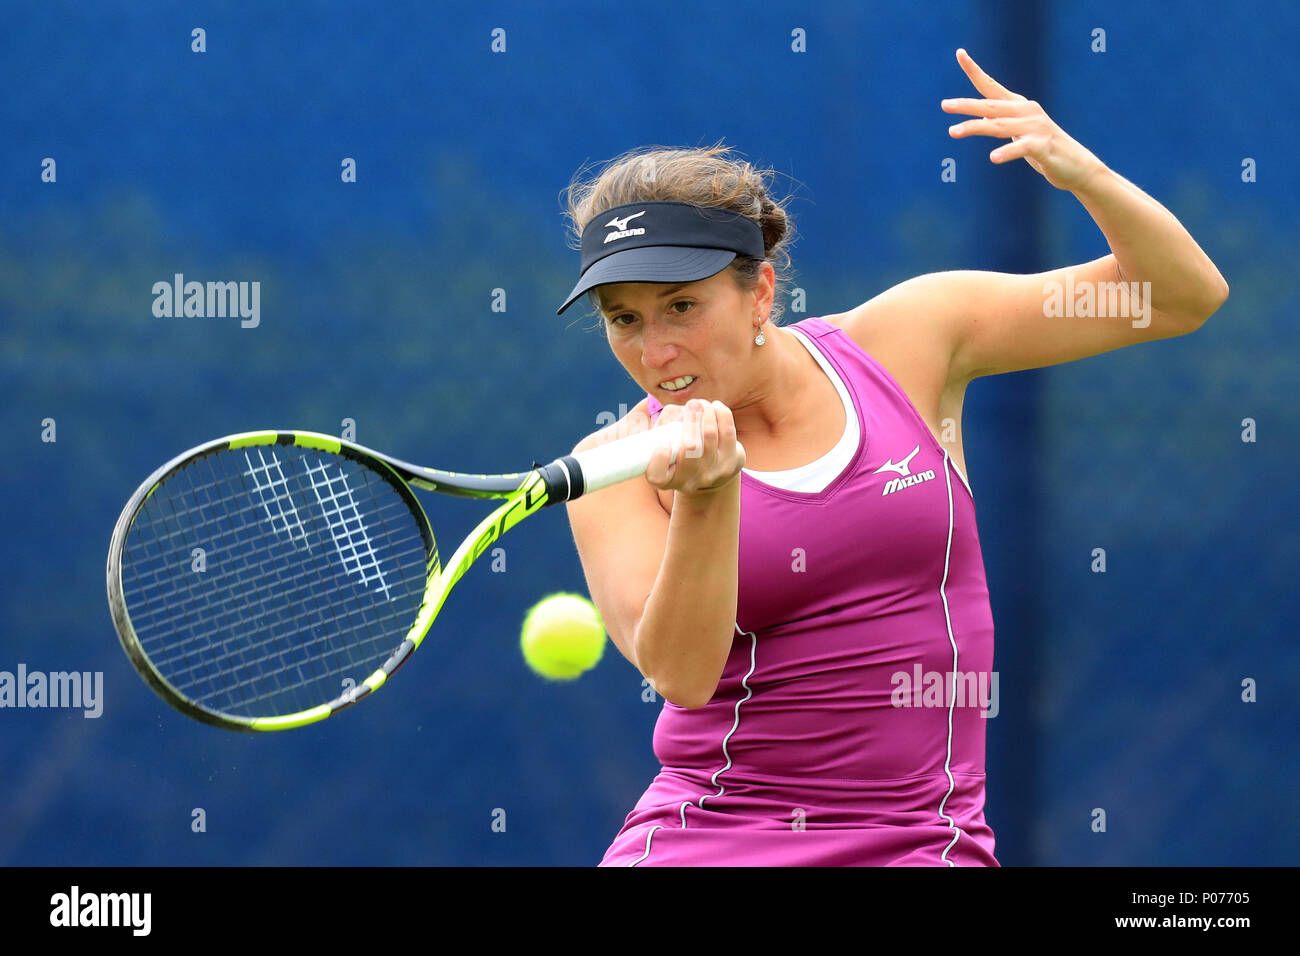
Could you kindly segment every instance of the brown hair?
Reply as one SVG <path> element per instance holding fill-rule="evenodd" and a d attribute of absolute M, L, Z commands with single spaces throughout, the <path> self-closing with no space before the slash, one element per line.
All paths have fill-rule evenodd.
<path fill-rule="evenodd" d="M 777 288 L 769 321 L 778 326 L 782 311 L 779 296 L 792 276 L 788 247 L 793 243 L 794 224 L 782 201 L 775 201 L 770 197 L 772 170 L 761 170 L 744 160 L 727 156 L 734 151 L 720 141 L 712 147 L 697 148 L 638 147 L 606 163 L 601 171 L 583 182 L 585 168 L 578 171 L 564 194 L 570 247 L 580 251 L 582 231 L 590 221 L 607 210 L 623 204 L 651 201 L 676 201 L 723 208 L 748 216 L 761 226 L 764 239 L 765 259 L 739 256 L 727 267 L 738 287 L 749 293 L 757 287 L 760 266 L 765 260 L 773 264 Z M 589 303 L 599 311 L 595 288 L 587 293 Z"/>

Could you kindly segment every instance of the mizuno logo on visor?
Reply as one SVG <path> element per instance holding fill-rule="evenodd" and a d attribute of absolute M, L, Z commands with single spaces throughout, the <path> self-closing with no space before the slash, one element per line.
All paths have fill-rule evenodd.
<path fill-rule="evenodd" d="M 609 234 L 603 239 L 606 243 L 613 240 L 633 235 L 642 235 L 647 231 L 643 228 L 628 229 L 630 221 L 645 214 L 644 210 L 621 219 L 615 218 L 606 224 L 606 228 L 616 228 L 615 232 Z"/>

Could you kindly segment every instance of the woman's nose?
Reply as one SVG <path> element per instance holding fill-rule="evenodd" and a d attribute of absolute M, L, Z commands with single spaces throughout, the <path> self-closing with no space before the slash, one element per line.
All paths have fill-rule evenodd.
<path fill-rule="evenodd" d="M 642 361 L 645 366 L 652 369 L 662 368 L 676 358 L 677 348 L 665 331 L 652 325 L 643 334 L 642 347 Z"/>

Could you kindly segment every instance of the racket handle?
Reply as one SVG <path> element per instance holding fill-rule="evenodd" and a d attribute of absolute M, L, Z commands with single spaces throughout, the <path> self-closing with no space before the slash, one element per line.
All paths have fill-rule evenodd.
<path fill-rule="evenodd" d="M 644 474 L 653 454 L 658 448 L 666 446 L 670 449 L 670 462 L 679 453 L 684 441 L 684 422 L 676 421 L 561 458 L 546 468 L 552 470 L 561 465 L 568 474 L 567 491 L 559 500 L 572 500 L 580 496 Z"/>

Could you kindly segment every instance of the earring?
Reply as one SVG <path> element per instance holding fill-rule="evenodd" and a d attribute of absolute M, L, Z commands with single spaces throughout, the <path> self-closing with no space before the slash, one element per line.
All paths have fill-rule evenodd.
<path fill-rule="evenodd" d="M 766 339 L 762 329 L 762 324 L 760 322 L 759 331 L 754 340 L 755 345 L 761 346 L 765 344 Z"/>

